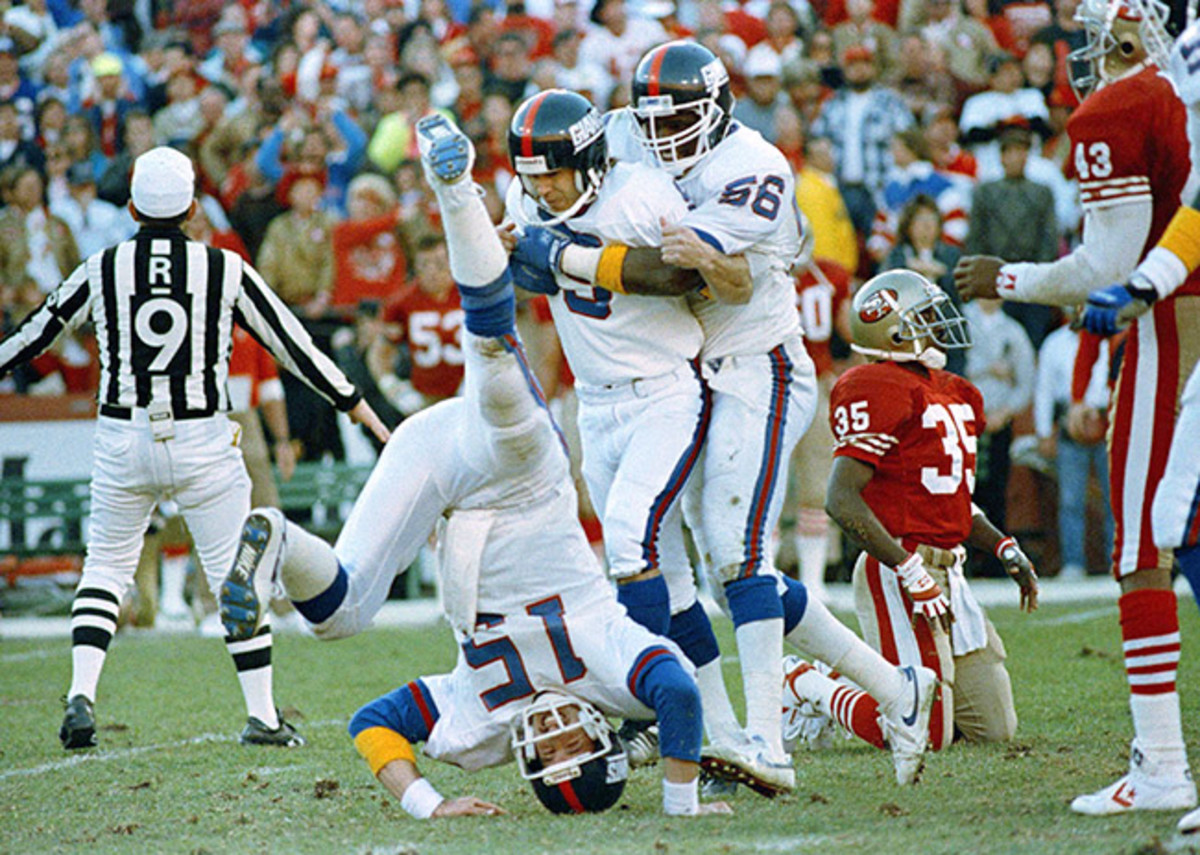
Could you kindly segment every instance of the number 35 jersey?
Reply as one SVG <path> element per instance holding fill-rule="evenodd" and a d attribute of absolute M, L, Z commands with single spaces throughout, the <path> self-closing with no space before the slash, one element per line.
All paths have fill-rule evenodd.
<path fill-rule="evenodd" d="M 682 221 L 704 240 L 726 255 L 746 255 L 753 281 L 753 294 L 746 305 L 728 305 L 700 295 L 692 299 L 692 307 L 704 330 L 705 340 L 702 356 L 706 360 L 735 355 L 766 353 L 801 332 L 795 305 L 794 284 L 789 271 L 801 248 L 793 173 L 784 155 L 755 131 L 734 123 L 728 135 L 701 162 L 676 181 L 692 208 Z"/>
<path fill-rule="evenodd" d="M 836 441 L 834 457 L 850 457 L 872 466 L 876 473 L 862 493 L 865 501 L 891 535 L 944 549 L 956 548 L 968 537 L 972 524 L 972 496 L 975 480 L 977 438 L 985 426 L 982 395 L 969 381 L 945 371 L 920 372 L 886 360 L 856 367 L 843 374 L 831 391 L 830 422 Z"/>

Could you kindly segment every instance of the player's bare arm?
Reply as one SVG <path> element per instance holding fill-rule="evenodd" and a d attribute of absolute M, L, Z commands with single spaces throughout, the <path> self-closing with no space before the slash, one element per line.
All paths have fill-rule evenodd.
<path fill-rule="evenodd" d="M 753 292 L 753 283 L 748 262 L 744 256 L 728 256 L 700 238 L 692 228 L 676 223 L 668 223 L 664 220 L 662 224 L 663 236 L 662 259 L 664 263 L 678 267 L 696 270 L 703 278 L 714 298 L 725 303 L 739 305 L 747 303 Z"/>
<path fill-rule="evenodd" d="M 501 816 L 507 812 L 497 805 L 485 801 L 473 796 L 464 796 L 452 798 L 441 798 L 425 778 L 421 776 L 415 764 L 407 760 L 399 759 L 390 762 L 378 771 L 377 778 L 391 794 L 409 810 L 410 806 L 419 811 L 422 799 L 428 804 L 432 804 L 429 794 L 435 799 L 441 799 L 428 815 L 429 819 L 459 816 Z"/>
<path fill-rule="evenodd" d="M 918 552 L 910 553 L 889 533 L 863 498 L 862 493 L 875 474 L 874 468 L 863 462 L 846 457 L 835 457 L 826 500 L 826 511 L 845 532 L 882 564 L 894 569 L 913 602 L 914 619 L 918 614 L 931 622 L 937 621 L 947 633 L 953 620 L 947 598 L 925 568 Z"/>
<path fill-rule="evenodd" d="M 976 507 L 974 511 L 971 531 L 966 541 L 966 545 L 993 553 L 1000 560 L 1006 571 L 1020 589 L 1020 607 L 1022 611 L 1031 612 L 1038 608 L 1039 588 L 1039 580 L 1034 565 L 1013 537 L 1006 535 L 995 527 L 981 510 Z"/>

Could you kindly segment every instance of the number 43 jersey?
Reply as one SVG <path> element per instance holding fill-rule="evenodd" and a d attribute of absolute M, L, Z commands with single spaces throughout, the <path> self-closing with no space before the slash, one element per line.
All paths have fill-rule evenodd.
<path fill-rule="evenodd" d="M 975 480 L 977 438 L 985 426 L 982 395 L 969 381 L 945 371 L 913 369 L 894 362 L 884 361 L 855 367 L 841 376 L 830 395 L 830 422 L 836 440 L 835 457 L 850 457 L 874 467 L 876 473 L 863 492 L 863 498 L 892 536 L 948 550 L 964 542 L 972 527 L 972 496 Z"/>

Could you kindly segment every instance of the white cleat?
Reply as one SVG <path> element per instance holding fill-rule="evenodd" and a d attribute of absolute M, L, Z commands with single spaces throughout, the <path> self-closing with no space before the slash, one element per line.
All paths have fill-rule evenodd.
<path fill-rule="evenodd" d="M 822 750 L 832 746 L 840 728 L 829 716 L 819 711 L 817 703 L 801 696 L 796 690 L 794 681 L 804 673 L 815 670 L 821 671 L 820 663 L 813 664 L 793 655 L 785 655 L 783 661 L 784 681 L 782 703 L 782 737 L 784 750 L 790 754 L 802 746 L 812 750 Z"/>
<path fill-rule="evenodd" d="M 903 787 L 917 782 L 924 765 L 924 758 L 927 746 L 930 715 L 939 685 L 935 672 L 925 667 L 904 666 L 899 669 L 905 681 L 905 689 L 899 698 L 887 706 L 881 706 L 879 721 L 883 735 L 891 749 L 897 782 Z"/>
<path fill-rule="evenodd" d="M 253 638 L 266 621 L 270 602 L 284 543 L 286 520 L 280 510 L 272 508 L 260 508 L 253 510 L 244 523 L 233 567 L 222 584 L 218 596 L 220 618 L 229 640 L 242 641 Z"/>
<path fill-rule="evenodd" d="M 1071 802 L 1071 809 L 1078 813 L 1091 816 L 1106 816 L 1140 810 L 1175 810 L 1193 808 L 1197 803 L 1197 791 L 1190 772 L 1185 766 L 1167 766 L 1147 758 L 1134 739 L 1131 749 L 1130 771 L 1111 785 L 1094 793 L 1078 796 Z M 1192 830 L 1200 827 L 1200 811 L 1194 811 L 1179 822 L 1179 830 L 1184 831 L 1184 822 L 1192 818 L 1189 824 Z"/>
<path fill-rule="evenodd" d="M 744 785 L 769 798 L 795 789 L 795 771 L 790 760 L 773 760 L 767 746 L 761 738 L 755 737 L 750 742 L 739 745 L 718 744 L 706 746 L 701 752 L 700 768 L 714 778 Z"/>
<path fill-rule="evenodd" d="M 475 151 L 468 137 L 447 118 L 435 113 L 424 117 L 418 121 L 416 128 L 419 149 L 428 181 L 433 184 L 432 177 L 445 184 L 454 184 L 464 180 L 470 181 L 471 170 L 475 159 Z"/>
<path fill-rule="evenodd" d="M 1177 825 L 1177 829 L 1179 833 L 1188 835 L 1200 832 L 1200 809 L 1196 809 L 1191 811 L 1183 816 L 1179 821 Z"/>

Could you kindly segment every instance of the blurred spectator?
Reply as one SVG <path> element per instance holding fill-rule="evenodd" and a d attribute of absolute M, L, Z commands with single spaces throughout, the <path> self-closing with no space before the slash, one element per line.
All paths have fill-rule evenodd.
<path fill-rule="evenodd" d="M 1029 48 L 1031 37 L 1037 32 L 1051 23 L 1052 15 L 1049 3 L 1039 0 L 987 0 L 986 5 L 989 25 L 1002 48 L 1023 58 Z"/>
<path fill-rule="evenodd" d="M 484 90 L 503 93 L 510 101 L 517 103 L 532 94 L 531 68 L 529 58 L 529 48 L 522 36 L 516 33 L 504 33 L 496 40 L 492 67 L 490 73 L 486 76 Z"/>
<path fill-rule="evenodd" d="M 744 125 L 758 132 L 772 144 L 777 138 L 777 113 L 780 107 L 787 105 L 787 98 L 781 91 L 781 63 L 779 57 L 769 50 L 760 51 L 756 49 L 749 54 L 743 70 L 747 88 L 746 96 L 737 100 L 733 110 L 733 117 Z"/>
<path fill-rule="evenodd" d="M 775 112 L 775 131 L 776 137 L 774 143 L 787 160 L 793 172 L 798 173 L 804 163 L 804 130 L 803 123 L 795 109 L 785 99 Z"/>
<path fill-rule="evenodd" d="M 839 187 L 857 232 L 862 237 L 868 234 L 875 214 L 876 198 L 881 192 L 892 164 L 890 142 L 895 133 L 911 126 L 914 119 L 894 91 L 876 84 L 876 70 L 873 53 L 866 46 L 858 45 L 848 49 L 842 57 L 847 86 L 825 102 L 811 129 L 812 135 L 828 137 L 834 145 Z"/>
<path fill-rule="evenodd" d="M 911 25 L 918 26 L 923 39 L 939 56 L 940 61 L 957 85 L 960 99 L 987 87 L 989 80 L 987 58 L 998 53 L 999 48 L 991 31 L 983 21 L 964 12 L 959 0 L 926 0 L 924 21 L 913 21 Z M 922 4 L 913 3 L 911 8 L 918 9 Z"/>
<path fill-rule="evenodd" d="M 1010 123 L 1023 120 L 1029 129 L 1044 139 L 1049 137 L 1048 110 L 1042 93 L 1026 86 L 1020 61 L 1013 54 L 1001 53 L 988 58 L 990 78 L 988 89 L 967 99 L 963 105 L 959 123 L 962 136 L 978 162 L 980 180 L 993 180 L 1002 174 L 998 139 L 1000 131 Z"/>
<path fill-rule="evenodd" d="M 0 171 L 16 165 L 26 165 L 38 170 L 43 169 L 45 160 L 43 151 L 33 142 L 23 139 L 20 118 L 15 101 L 0 101 Z"/>
<path fill-rule="evenodd" d="M 668 40 L 667 33 L 657 21 L 628 16 L 625 0 L 594 0 L 589 18 L 592 25 L 587 31 L 580 49 L 581 61 L 603 66 L 613 79 L 626 88 L 638 61 L 652 47 Z"/>
<path fill-rule="evenodd" d="M 5 205 L 0 210 L 0 278 L 8 282 L 17 282 L 28 276 L 34 280 L 42 291 L 49 294 L 81 261 L 77 246 L 68 223 L 48 212 L 45 204 L 43 179 L 38 171 L 30 165 L 17 164 L 6 168 L 0 175 L 0 197 Z"/>
<path fill-rule="evenodd" d="M 820 69 L 816 62 L 807 58 L 800 58 L 789 63 L 783 67 L 782 85 L 792 105 L 800 117 L 805 127 L 810 126 L 818 114 L 823 103 L 832 93 L 821 82 Z"/>
<path fill-rule="evenodd" d="M 814 257 L 832 261 L 848 271 L 857 270 L 859 257 L 858 242 L 854 227 L 834 177 L 835 164 L 833 142 L 826 137 L 810 136 L 805 141 L 805 164 L 797 176 L 796 186 L 797 204 L 810 223 L 815 241 L 813 251 Z"/>
<path fill-rule="evenodd" d="M 127 113 L 124 120 L 124 143 L 122 151 L 115 157 L 110 159 L 98 183 L 99 198 L 123 208 L 130 200 L 130 182 L 133 164 L 137 157 L 154 147 L 155 141 L 153 122 L 148 114 L 135 108 Z"/>
<path fill-rule="evenodd" d="M 323 315 L 329 304 L 333 282 L 332 216 L 318 207 L 324 187 L 323 173 L 295 169 L 286 173 L 276 190 L 276 197 L 289 208 L 271 221 L 257 256 L 257 269 L 283 300 L 295 309 L 302 317 L 317 318 Z"/>
<path fill-rule="evenodd" d="M 845 56 L 846 51 L 855 46 L 866 47 L 874 57 L 877 70 L 880 76 L 887 77 L 890 73 L 894 62 L 896 35 L 894 29 L 874 18 L 875 0 L 846 0 L 847 19 L 834 27 L 832 31 L 834 50 L 837 56 Z"/>
<path fill-rule="evenodd" d="M 1039 352 L 1034 402 L 1034 421 L 1042 456 L 1055 460 L 1058 480 L 1058 525 L 1061 567 L 1058 578 L 1071 579 L 1083 578 L 1087 568 L 1085 544 L 1088 485 L 1093 471 L 1103 494 L 1105 513 L 1105 555 L 1112 551 L 1112 517 L 1108 510 L 1108 470 L 1102 431 L 1091 437 L 1074 437 L 1067 422 L 1072 403 L 1072 381 L 1080 335 L 1064 324 L 1046 338 Z M 1105 341 L 1102 356 L 1093 367 L 1084 399 L 1086 406 L 1094 411 L 1107 409 L 1109 396 L 1107 345 Z"/>
<path fill-rule="evenodd" d="M 999 300 L 978 300 L 965 305 L 963 312 L 971 326 L 973 345 L 966 353 L 966 376 L 979 390 L 983 397 L 987 425 L 978 441 L 975 501 L 994 525 L 1003 530 L 1006 522 L 1006 496 L 1010 466 L 1009 451 L 1013 436 L 1012 419 L 1027 407 L 1032 399 L 1035 371 L 1034 350 L 1022 326 L 1001 311 Z"/>
<path fill-rule="evenodd" d="M 255 149 L 248 145 L 245 161 L 233 168 L 222 187 L 221 198 L 223 205 L 227 208 L 232 226 L 243 240 L 253 262 L 257 265 L 260 249 L 270 225 L 287 207 L 278 197 L 272 184 L 266 180 L 259 170 L 255 160 Z"/>
<path fill-rule="evenodd" d="M 457 290 L 451 277 L 445 241 L 441 236 L 428 236 L 418 244 L 413 262 L 414 280 L 384 306 L 383 320 L 395 329 L 396 341 L 407 345 L 411 367 L 410 383 L 418 398 L 411 399 L 397 394 L 395 387 L 380 386 L 391 401 L 408 416 L 414 412 L 412 401 L 418 401 L 417 408 L 423 408 L 456 394 L 463 378 L 462 329 L 463 314 Z"/>
<path fill-rule="evenodd" d="M 902 211 L 897 224 L 897 244 L 892 247 L 883 261 L 882 269 L 909 269 L 919 273 L 942 288 L 950 297 L 953 303 L 961 310 L 962 304 L 953 280 L 953 270 L 960 256 L 960 250 L 944 240 L 945 226 L 938 204 L 931 196 L 920 194 L 909 201 Z M 960 349 L 948 351 L 946 369 L 963 376 L 965 369 L 965 352 Z"/>
<path fill-rule="evenodd" d="M 975 189 L 966 244 L 966 254 L 996 256 L 1009 261 L 1048 262 L 1058 258 L 1058 240 L 1052 192 L 1048 188 L 1027 178 L 1025 171 L 1031 140 L 1030 131 L 1019 126 L 1010 126 L 1003 131 L 1000 145 L 1005 177 L 997 181 L 983 183 Z M 1006 301 L 1005 311 L 1019 320 L 1036 348 L 1055 325 L 1053 307 Z"/>
<path fill-rule="evenodd" d="M 19 68 L 17 46 L 13 39 L 0 34 L 0 100 L 12 104 L 18 114 L 22 138 L 31 139 L 34 134 L 34 114 L 38 91 L 36 86 L 24 77 Z"/>
<path fill-rule="evenodd" d="M 201 113 L 196 80 L 189 71 L 180 71 L 173 74 L 168 80 L 166 86 L 167 104 L 154 114 L 155 137 L 158 143 L 182 148 L 192 141 L 205 127 L 204 117 Z"/>
<path fill-rule="evenodd" d="M 90 163 L 84 161 L 71 165 L 67 172 L 68 196 L 50 204 L 50 211 L 70 227 L 81 257 L 86 258 L 101 250 L 132 237 L 137 227 L 128 212 L 98 198 L 96 194 L 96 179 Z"/>
<path fill-rule="evenodd" d="M 1054 0 L 1054 18 L 1052 23 L 1035 33 L 1032 39 L 1028 56 L 1044 51 L 1053 59 L 1052 93 L 1064 99 L 1072 106 L 1078 105 L 1071 84 L 1072 69 L 1069 57 L 1072 52 L 1086 46 L 1087 36 L 1082 25 L 1074 19 L 1080 0 Z"/>
<path fill-rule="evenodd" d="M 68 115 L 64 102 L 52 94 L 40 99 L 36 111 L 36 131 L 34 140 L 35 144 L 43 148 L 49 145 L 61 142 Z"/>
<path fill-rule="evenodd" d="M 333 226 L 334 286 L 330 303 L 332 308 L 344 317 L 350 318 L 361 301 L 371 299 L 382 302 L 393 296 L 405 283 L 407 267 L 403 243 L 398 233 L 401 212 L 395 192 L 386 178 L 380 175 L 364 174 L 351 181 L 348 196 L 349 218 Z"/>
<path fill-rule="evenodd" d="M 929 150 L 923 132 L 915 126 L 894 135 L 891 148 L 894 167 L 885 186 L 867 247 L 876 262 L 882 261 L 896 242 L 897 226 L 902 212 L 911 200 L 921 194 L 934 201 L 940 213 L 942 232 L 937 238 L 960 248 L 967 237 L 969 193 L 964 192 L 963 183 L 936 169 L 929 159 Z"/>
<path fill-rule="evenodd" d="M 939 104 L 954 101 L 956 96 L 955 82 L 947 72 L 940 67 L 929 45 L 917 33 L 911 33 L 898 38 L 895 59 L 891 72 L 890 82 L 914 116 L 926 121 Z"/>
<path fill-rule="evenodd" d="M 929 150 L 931 162 L 938 168 L 947 173 L 962 176 L 973 181 L 977 178 L 978 166 L 973 155 L 958 146 L 958 125 L 954 110 L 946 104 L 934 110 L 925 131 L 925 137 Z"/>
<path fill-rule="evenodd" d="M 554 70 L 557 87 L 579 92 L 595 104 L 602 105 L 607 103 L 610 92 L 613 87 L 613 81 L 607 74 L 601 65 L 580 61 L 580 49 L 583 38 L 581 31 L 574 29 L 566 29 L 558 32 L 554 37 L 552 66 Z"/>
<path fill-rule="evenodd" d="M 113 158 L 124 148 L 124 125 L 128 113 L 137 109 L 137 102 L 126 86 L 123 77 L 124 66 L 121 59 L 113 53 L 104 53 L 95 57 L 90 64 L 90 70 L 95 82 L 95 88 L 90 97 L 84 100 L 82 107 L 89 117 L 97 134 L 101 151 L 106 157 Z"/>
<path fill-rule="evenodd" d="M 193 239 L 215 248 L 228 250 L 236 253 L 248 262 L 252 260 L 244 243 L 236 231 L 229 229 L 219 229 L 214 226 L 207 213 L 208 205 L 204 204 L 202 199 L 191 219 L 187 221 L 185 232 Z"/>
<path fill-rule="evenodd" d="M 359 168 L 367 143 L 367 136 L 339 105 L 323 98 L 317 105 L 313 124 L 308 126 L 300 111 L 294 108 L 284 114 L 275 130 L 263 142 L 257 154 L 257 165 L 268 181 L 281 181 L 288 167 L 310 172 L 324 172 L 326 179 L 321 205 L 338 214 L 343 214 L 347 187 Z M 284 157 L 285 141 L 289 136 L 291 144 L 286 161 Z"/>
<path fill-rule="evenodd" d="M 67 152 L 66 146 L 60 143 L 55 143 L 45 147 L 44 151 L 46 159 L 43 175 L 45 186 L 44 196 L 48 206 L 52 209 L 56 204 L 70 198 L 70 193 L 68 178 L 68 171 L 72 165 Z"/>
<path fill-rule="evenodd" d="M 367 155 L 370 161 L 383 172 L 391 173 L 402 160 L 418 159 L 419 154 L 415 132 L 415 123 L 431 110 L 429 80 L 420 74 L 408 73 L 402 76 L 397 84 L 399 99 L 398 109 L 380 119 L 367 148 Z"/>
<path fill-rule="evenodd" d="M 766 14 L 764 22 L 767 37 L 749 50 L 747 61 L 757 53 L 768 51 L 776 55 L 782 65 L 800 59 L 803 54 L 803 45 L 799 33 L 813 29 L 813 21 L 802 22 L 796 7 L 783 0 L 772 0 Z"/>

